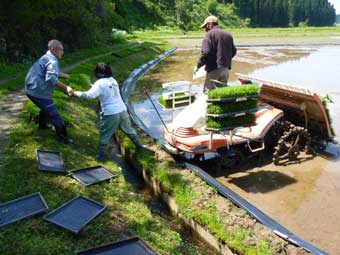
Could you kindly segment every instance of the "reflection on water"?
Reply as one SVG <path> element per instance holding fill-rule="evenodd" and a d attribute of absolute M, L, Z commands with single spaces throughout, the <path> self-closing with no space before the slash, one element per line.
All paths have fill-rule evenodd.
<path fill-rule="evenodd" d="M 261 167 L 255 167 L 247 171 L 219 177 L 217 179 L 296 234 L 320 248 L 332 254 L 340 254 L 340 248 L 338 244 L 340 240 L 340 206 L 338 202 L 340 195 L 340 161 L 331 162 L 320 157 L 316 157 L 311 160 L 298 164 L 278 167 L 271 164 Z M 240 48 L 234 61 L 229 84 L 238 84 L 237 78 L 233 73 L 242 73 L 268 80 L 272 80 L 297 86 L 316 92 L 322 96 L 327 94 L 335 102 L 329 105 L 330 113 L 333 123 L 333 127 L 338 139 L 340 134 L 340 46 L 329 46 L 325 47 L 258 47 Z M 184 80 L 191 80 L 193 68 L 199 56 L 199 50 L 188 50 L 177 52 L 145 75 L 136 85 L 136 89 L 133 93 L 131 99 L 135 111 L 150 129 L 151 135 L 157 138 L 162 137 L 162 125 L 155 111 L 142 90 L 145 85 L 151 92 L 152 99 L 161 115 L 166 123 L 172 122 L 172 110 L 164 110 L 156 101 L 163 91 L 161 84 L 165 82 Z M 203 78 L 196 81 L 195 90 L 202 91 Z"/>

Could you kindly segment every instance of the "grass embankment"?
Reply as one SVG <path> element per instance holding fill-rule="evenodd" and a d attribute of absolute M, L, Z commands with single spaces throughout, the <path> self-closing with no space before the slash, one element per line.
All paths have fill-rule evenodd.
<path fill-rule="evenodd" d="M 251 44 L 255 45 L 260 44 L 272 45 L 279 44 L 340 44 L 340 26 L 335 26 L 331 27 L 305 27 L 283 28 L 224 28 L 232 34 L 236 45 Z M 178 41 L 178 39 L 194 40 L 194 43 L 190 42 L 191 47 L 193 47 L 200 44 L 205 34 L 204 30 L 190 31 L 186 32 L 170 30 L 161 26 L 158 30 L 148 31 L 141 33 L 136 32 L 137 35 L 143 38 L 151 38 L 161 40 L 167 40 L 176 44 L 177 47 L 186 47 L 187 42 L 183 41 L 183 42 Z"/>
<path fill-rule="evenodd" d="M 107 161 L 103 165 L 111 171 L 118 173 L 118 178 L 114 179 L 109 182 L 85 188 L 70 177 L 50 174 L 40 173 L 37 169 L 35 154 L 36 149 L 54 150 L 62 152 L 68 170 L 96 165 L 95 155 L 97 151 L 98 133 L 95 122 L 96 118 L 95 109 L 96 102 L 83 100 L 75 98 L 70 98 L 58 91 L 55 96 L 56 104 L 69 125 L 69 132 L 76 142 L 72 145 L 65 146 L 56 142 L 52 130 L 37 131 L 35 124 L 30 121 L 32 115 L 38 114 L 36 110 L 30 103 L 26 107 L 24 113 L 13 130 L 3 151 L 3 157 L 0 163 L 0 201 L 5 202 L 38 191 L 42 193 L 51 210 L 56 208 L 76 195 L 83 195 L 108 206 L 106 211 L 86 227 L 80 236 L 76 237 L 57 227 L 50 225 L 43 221 L 41 216 L 27 219 L 0 229 L 0 254 L 71 254 L 73 251 L 119 240 L 128 236 L 139 235 L 144 239 L 161 254 L 199 254 L 193 248 L 184 243 L 178 232 L 172 230 L 168 223 L 156 215 L 152 214 L 145 204 L 145 197 L 141 194 L 136 193 L 125 181 L 123 176 L 114 162 Z M 186 218 L 195 220 L 210 230 L 220 241 L 225 243 L 239 254 L 272 254 L 269 242 L 260 238 L 255 243 L 246 241 L 250 238 L 254 238 L 254 233 L 240 225 L 235 218 L 231 218 L 219 211 L 215 202 L 210 199 L 210 194 L 216 193 L 198 178 L 192 175 L 182 176 L 183 170 L 179 169 L 171 162 L 158 162 L 154 156 L 144 153 L 133 156 L 148 172 L 160 181 L 163 188 L 172 194 Z M 75 89 L 87 89 L 88 77 L 92 72 L 95 64 L 100 61 L 111 63 L 115 76 L 121 84 L 127 74 L 136 67 L 157 56 L 164 51 L 164 45 L 156 45 L 149 43 L 140 46 L 139 50 L 133 50 L 125 49 L 116 54 L 91 61 L 78 67 L 71 73 Z M 122 144 L 134 154 L 135 149 L 129 140 L 125 137 Z M 195 184 L 200 191 L 194 188 Z"/>
<path fill-rule="evenodd" d="M 23 64 L 5 65 L 4 63 L 0 63 L 0 98 L 4 96 L 8 91 L 13 91 L 21 89 L 24 87 L 24 80 L 28 70 L 33 63 L 34 62 L 28 62 L 30 63 Z M 60 62 L 60 67 L 62 68 L 82 61 L 86 61 L 86 59 L 95 58 L 98 56 L 107 54 L 111 52 L 113 56 L 121 54 L 126 54 L 124 50 L 126 48 L 133 48 L 137 43 L 127 43 L 125 44 L 120 44 L 116 46 L 103 48 L 87 49 L 81 50 L 77 52 L 70 53 L 66 53 Z M 1 82 L 2 79 L 5 82 Z M 132 53 L 130 50 L 130 54 Z"/>
<path fill-rule="evenodd" d="M 67 176 L 38 172 L 35 152 L 37 149 L 56 150 L 62 153 L 68 169 L 74 169 L 97 165 L 95 157 L 97 151 L 98 133 L 96 126 L 95 101 L 88 101 L 75 98 L 69 98 L 63 93 L 56 91 L 55 100 L 63 116 L 67 116 L 70 134 L 75 140 L 74 144 L 65 146 L 56 142 L 54 132 L 50 130 L 37 130 L 36 124 L 31 121 L 31 114 L 36 114 L 36 109 L 29 104 L 10 135 L 7 144 L 3 149 L 0 165 L 0 202 L 6 202 L 34 192 L 40 191 L 49 206 L 49 211 L 58 207 L 70 199 L 78 195 L 82 195 L 106 205 L 107 209 L 84 229 L 83 233 L 76 237 L 64 230 L 43 221 L 42 216 L 38 216 L 20 221 L 0 229 L 0 254 L 72 254 L 76 250 L 87 248 L 119 240 L 131 236 L 139 235 L 161 254 L 198 254 L 193 248 L 183 242 L 179 233 L 171 229 L 168 222 L 151 212 L 145 204 L 145 196 L 135 191 L 124 179 L 123 175 L 115 163 L 108 161 L 103 164 L 109 170 L 118 174 L 118 178 L 96 185 L 88 187 L 83 187 L 73 179 Z M 100 61 L 111 63 L 115 76 L 121 83 L 132 69 L 159 55 L 164 49 L 158 46 L 150 45 L 140 45 L 139 50 L 130 51 L 126 49 L 118 53 L 125 57 L 109 56 L 94 60 L 80 66 L 71 72 L 71 76 L 79 78 L 81 74 L 89 76 L 92 72 L 96 63 Z M 77 82 L 76 89 L 86 90 L 86 79 L 77 79 L 84 82 Z"/>

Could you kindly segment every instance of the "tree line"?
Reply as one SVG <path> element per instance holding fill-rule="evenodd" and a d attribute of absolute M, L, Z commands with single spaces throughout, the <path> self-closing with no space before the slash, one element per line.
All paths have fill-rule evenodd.
<path fill-rule="evenodd" d="M 140 29 L 151 29 L 161 26 L 167 26 L 184 30 L 198 30 L 205 17 L 212 14 L 218 17 L 222 26 L 239 27 L 283 27 L 304 25 L 317 26 L 333 25 L 336 17 L 334 7 L 326 0 L 83 0 L 79 1 L 73 0 L 62 0 L 58 1 L 48 0 L 0 0 L 0 62 L 23 62 L 38 57 L 46 48 L 47 41 L 52 38 L 57 38 L 63 42 L 67 51 L 106 45 L 111 43 L 112 27 L 129 31 Z"/>
<path fill-rule="evenodd" d="M 234 0 L 232 1 L 239 9 L 239 13 L 241 18 L 247 17 L 251 19 L 251 26 L 270 27 L 283 27 L 304 25 L 311 26 L 332 26 L 335 22 L 336 14 L 334 6 L 327 1 L 329 0 Z"/>

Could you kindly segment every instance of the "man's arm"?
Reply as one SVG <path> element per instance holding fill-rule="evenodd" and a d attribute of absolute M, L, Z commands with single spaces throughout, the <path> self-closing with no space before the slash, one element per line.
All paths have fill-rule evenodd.
<path fill-rule="evenodd" d="M 236 55 L 237 51 L 236 47 L 235 46 L 233 40 L 232 43 L 232 58 Z"/>
<path fill-rule="evenodd" d="M 62 78 L 68 79 L 69 77 L 69 75 L 65 73 L 61 72 L 59 72 L 59 76 Z"/>
<path fill-rule="evenodd" d="M 197 69 L 198 69 L 202 66 L 206 64 L 206 60 L 207 56 L 210 52 L 210 39 L 207 34 L 204 39 L 202 43 L 201 55 L 197 64 Z"/>
<path fill-rule="evenodd" d="M 70 96 L 73 95 L 73 89 L 69 86 L 59 81 L 56 83 L 56 87 L 60 88 L 62 90 Z"/>

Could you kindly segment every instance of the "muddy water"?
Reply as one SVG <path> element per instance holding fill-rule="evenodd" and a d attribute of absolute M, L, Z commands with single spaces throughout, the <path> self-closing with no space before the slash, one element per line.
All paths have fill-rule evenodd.
<path fill-rule="evenodd" d="M 331 160 L 318 156 L 313 158 L 303 157 L 301 162 L 284 166 L 275 166 L 271 164 L 267 164 L 232 173 L 225 171 L 216 178 L 244 198 L 294 233 L 323 250 L 333 254 L 340 254 L 340 162 L 336 158 Z M 240 48 L 234 61 L 230 83 L 237 84 L 235 73 L 242 73 L 261 78 L 286 83 L 305 88 L 318 93 L 323 96 L 327 94 L 335 102 L 329 106 L 336 138 L 340 140 L 340 46 L 313 47 L 258 47 Z M 164 110 L 156 101 L 163 91 L 161 84 L 165 82 L 183 80 L 191 80 L 192 71 L 199 55 L 199 50 L 183 50 L 168 58 L 142 78 L 137 84 L 136 90 L 132 96 L 135 111 L 148 127 L 154 137 L 158 138 L 162 136 L 162 125 L 151 104 L 143 94 L 142 87 L 147 86 L 152 93 L 152 98 L 166 123 L 170 123 L 174 114 L 171 110 Z M 202 78 L 193 87 L 198 93 L 202 90 Z M 334 153 L 339 153 L 339 147 L 333 146 Z"/>

